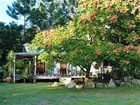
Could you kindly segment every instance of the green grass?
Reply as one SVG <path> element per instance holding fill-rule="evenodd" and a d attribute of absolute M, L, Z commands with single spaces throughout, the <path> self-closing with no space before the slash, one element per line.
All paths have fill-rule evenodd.
<path fill-rule="evenodd" d="M 138 87 L 125 87 L 112 89 L 108 88 L 104 88 L 88 89 L 68 89 L 63 87 L 55 88 L 49 87 L 48 84 L 44 83 L 28 84 L 4 84 L 0 83 L 0 105 L 140 105 L 140 88 Z"/>

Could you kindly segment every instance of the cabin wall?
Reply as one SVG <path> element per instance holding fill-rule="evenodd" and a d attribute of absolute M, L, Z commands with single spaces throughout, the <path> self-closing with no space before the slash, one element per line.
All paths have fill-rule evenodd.
<path fill-rule="evenodd" d="M 48 69 L 47 66 L 47 64 L 45 68 L 46 74 L 47 75 L 59 75 L 63 76 L 72 75 L 80 75 L 81 71 L 80 67 L 76 66 L 78 67 L 75 67 L 67 63 L 60 63 L 56 62 L 58 63 L 55 62 L 54 65 L 54 69 L 52 70 Z"/>

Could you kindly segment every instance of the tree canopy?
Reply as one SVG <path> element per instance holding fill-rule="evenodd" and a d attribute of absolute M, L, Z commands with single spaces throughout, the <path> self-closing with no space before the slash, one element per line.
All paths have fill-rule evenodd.
<path fill-rule="evenodd" d="M 0 22 L 0 61 L 1 59 L 0 65 L 1 65 L 6 62 L 6 57 L 7 55 L 10 50 L 18 51 L 22 51 L 22 47 L 23 41 L 22 43 L 23 36 L 21 34 L 21 30 L 24 28 L 20 25 L 18 26 L 17 24 L 13 22 L 8 25 L 7 25 L 4 23 Z"/>
<path fill-rule="evenodd" d="M 74 20 L 69 22 L 66 26 L 62 26 L 46 31 L 38 33 L 33 41 L 31 47 L 36 47 L 36 49 L 42 48 L 46 49 L 44 53 L 40 55 L 40 58 L 47 62 L 54 61 L 61 61 L 68 62 L 72 64 L 77 65 L 87 71 L 84 72 L 89 72 L 90 65 L 94 61 L 101 62 L 107 60 L 113 62 L 122 70 L 129 75 L 135 76 L 139 72 L 140 62 L 140 47 L 139 43 L 140 39 L 140 6 L 139 8 L 140 2 L 137 0 L 87 0 L 80 0 L 78 6 L 78 13 Z"/>
<path fill-rule="evenodd" d="M 24 24 L 18 25 L 17 23 L 13 22 L 12 22 L 7 25 L 4 24 L 6 23 L 0 23 L 0 41 L 1 45 L 0 56 L 2 57 L 2 61 L 6 62 L 6 57 L 7 53 L 11 50 L 17 51 L 21 51 L 22 48 L 24 43 L 30 42 L 34 37 L 34 35 L 38 32 L 42 30 L 46 30 L 54 27 L 59 25 L 63 25 L 66 24 L 67 21 L 71 20 L 76 13 L 77 1 L 77 0 L 34 0 L 14 0 L 11 6 L 8 6 L 7 11 L 6 11 L 9 16 L 17 20 L 23 21 Z"/>
<path fill-rule="evenodd" d="M 38 1 L 36 0 L 17 0 L 12 3 L 12 6 L 8 6 L 8 10 L 7 11 L 8 15 L 15 19 L 19 20 L 23 19 L 25 28 L 28 27 L 35 27 L 39 30 L 49 29 L 58 25 L 65 25 L 65 24 L 68 20 L 72 19 L 76 12 L 77 2 L 77 0 L 43 0 Z"/>

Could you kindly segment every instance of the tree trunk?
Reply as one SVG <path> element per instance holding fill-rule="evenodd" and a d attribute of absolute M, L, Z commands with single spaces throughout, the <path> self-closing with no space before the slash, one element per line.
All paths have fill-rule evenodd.
<path fill-rule="evenodd" d="M 23 82 L 26 83 L 26 78 L 25 79 L 24 77 Z"/>
<path fill-rule="evenodd" d="M 86 72 L 86 78 L 90 79 L 90 70 L 89 68 Z"/>
<path fill-rule="evenodd" d="M 90 79 L 90 66 L 86 67 L 88 66 L 85 67 L 83 66 L 79 66 L 84 73 L 85 73 L 86 77 L 86 78 Z"/>

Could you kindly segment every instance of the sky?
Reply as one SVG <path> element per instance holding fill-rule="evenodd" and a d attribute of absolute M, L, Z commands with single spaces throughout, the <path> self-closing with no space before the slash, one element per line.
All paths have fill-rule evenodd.
<path fill-rule="evenodd" d="M 0 0 L 0 22 L 4 22 L 8 24 L 9 22 L 14 21 L 18 23 L 18 24 L 22 24 L 22 22 L 20 21 L 18 21 L 14 19 L 7 15 L 9 14 L 6 13 L 7 7 L 7 5 L 11 5 L 14 0 Z"/>

